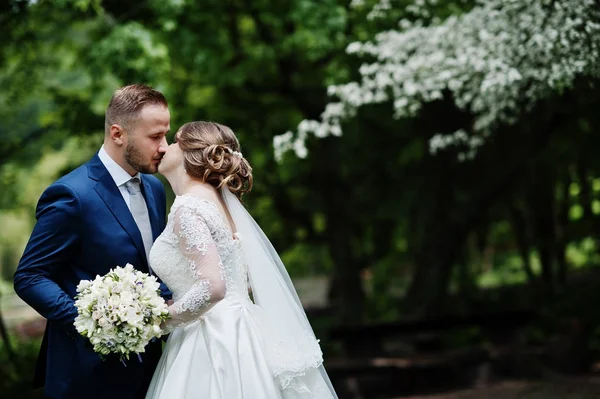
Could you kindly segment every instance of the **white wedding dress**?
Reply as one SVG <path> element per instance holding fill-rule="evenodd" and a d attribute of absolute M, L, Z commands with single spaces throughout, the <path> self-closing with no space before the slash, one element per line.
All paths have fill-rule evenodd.
<path fill-rule="evenodd" d="M 146 399 L 257 399 L 336 398 L 325 375 L 317 369 L 302 370 L 293 384 L 282 384 L 273 372 L 273 363 L 286 363 L 285 354 L 273 348 L 278 344 L 274 342 L 265 342 L 265 327 L 268 323 L 262 309 L 249 298 L 248 270 L 239 236 L 230 231 L 216 204 L 190 195 L 177 196 L 170 212 L 166 228 L 153 245 L 150 255 L 151 268 L 172 291 L 175 311 L 170 323 L 172 331 L 147 393 Z"/>

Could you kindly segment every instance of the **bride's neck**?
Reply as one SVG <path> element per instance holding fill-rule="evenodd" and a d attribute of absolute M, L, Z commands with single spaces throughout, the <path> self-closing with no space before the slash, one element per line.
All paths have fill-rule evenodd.
<path fill-rule="evenodd" d="M 216 188 L 209 183 L 205 183 L 193 178 L 188 177 L 187 179 L 183 179 L 179 181 L 177 185 L 173 187 L 173 190 L 176 195 L 190 194 L 195 195 L 202 197 L 205 197 L 208 193 L 213 194 L 217 194 L 218 192 Z"/>
<path fill-rule="evenodd" d="M 218 194 L 218 191 L 215 187 L 208 183 L 201 182 L 200 180 L 190 176 L 182 170 L 178 170 L 171 174 L 165 174 L 165 176 L 169 182 L 174 193 L 177 196 L 185 194 L 194 194 L 198 196 L 205 196 L 209 193 Z"/>

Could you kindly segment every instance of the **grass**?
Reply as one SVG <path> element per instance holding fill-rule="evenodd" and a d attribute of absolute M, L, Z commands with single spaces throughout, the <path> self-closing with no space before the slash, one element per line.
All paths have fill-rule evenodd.
<path fill-rule="evenodd" d="M 31 387 L 31 378 L 37 357 L 40 345 L 40 339 L 25 341 L 21 341 L 12 337 L 11 341 L 13 348 L 17 354 L 17 364 L 15 365 L 9 361 L 8 353 L 4 345 L 4 342 L 0 341 L 0 397 L 4 399 L 39 399 L 43 398 L 41 390 L 33 390 Z"/>

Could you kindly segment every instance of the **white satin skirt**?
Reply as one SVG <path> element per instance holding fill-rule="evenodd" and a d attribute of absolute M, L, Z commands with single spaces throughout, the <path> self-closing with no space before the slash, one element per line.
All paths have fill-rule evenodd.
<path fill-rule="evenodd" d="M 283 399 L 279 386 L 268 365 L 258 318 L 253 315 L 257 309 L 253 303 L 237 299 L 226 298 L 214 306 L 200 320 L 174 330 L 168 340 L 153 377 L 145 399 Z"/>

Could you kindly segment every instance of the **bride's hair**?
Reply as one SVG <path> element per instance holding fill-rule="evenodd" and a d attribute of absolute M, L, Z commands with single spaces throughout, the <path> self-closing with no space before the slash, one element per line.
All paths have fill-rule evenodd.
<path fill-rule="evenodd" d="M 240 198 L 245 193 L 251 190 L 253 183 L 252 169 L 249 163 L 241 153 L 238 139 L 229 127 L 214 122 L 196 121 L 184 124 L 178 131 L 177 140 L 184 156 L 184 166 L 188 175 L 210 184 L 219 189 L 225 186 Z"/>

